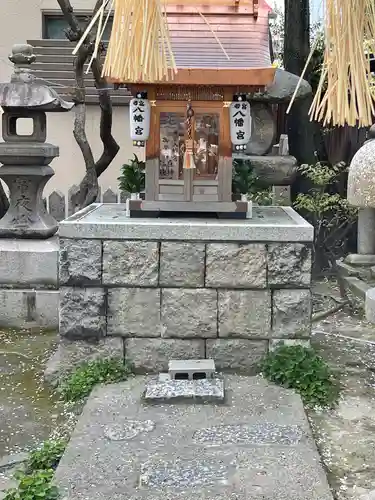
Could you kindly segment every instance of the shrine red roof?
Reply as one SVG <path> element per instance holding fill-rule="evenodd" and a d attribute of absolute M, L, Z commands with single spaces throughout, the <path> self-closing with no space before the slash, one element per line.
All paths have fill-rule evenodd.
<path fill-rule="evenodd" d="M 257 16 L 254 12 L 253 0 L 242 1 L 244 7 L 240 5 L 236 8 L 233 0 L 232 6 L 198 6 L 194 9 L 190 6 L 167 6 L 167 13 L 172 47 L 176 62 L 178 68 L 262 68 L 271 66 L 269 43 L 269 9 L 265 5 L 259 6 Z M 229 57 L 229 60 L 211 31 L 212 30 L 218 38 Z M 204 18 L 198 13 L 201 12 Z"/>

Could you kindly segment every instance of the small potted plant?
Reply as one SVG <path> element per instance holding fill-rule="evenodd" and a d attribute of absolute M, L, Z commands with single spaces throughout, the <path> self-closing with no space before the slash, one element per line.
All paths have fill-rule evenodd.
<path fill-rule="evenodd" d="M 140 160 L 135 153 L 134 158 L 129 161 L 129 163 L 123 165 L 121 169 L 121 174 L 118 179 L 119 183 L 119 187 L 122 192 L 129 193 L 131 199 L 140 199 L 140 194 L 145 188 L 145 162 Z"/>
<path fill-rule="evenodd" d="M 246 201 L 248 200 L 248 196 L 252 189 L 257 179 L 257 178 L 251 166 L 250 162 L 241 160 L 235 160 L 233 163 L 233 173 L 232 184 L 233 200 L 235 201 L 239 200 Z"/>
<path fill-rule="evenodd" d="M 251 195 L 258 177 L 254 173 L 251 163 L 248 161 L 239 161 L 235 160 L 233 163 L 233 172 L 232 185 L 233 201 L 240 200 L 248 203 L 248 213 L 247 218 L 252 218 L 252 211 L 253 203 Z"/>

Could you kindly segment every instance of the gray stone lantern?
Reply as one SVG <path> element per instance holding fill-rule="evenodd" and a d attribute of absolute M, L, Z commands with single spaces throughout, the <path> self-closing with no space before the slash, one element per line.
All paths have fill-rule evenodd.
<path fill-rule="evenodd" d="M 375 139 L 375 127 L 372 126 L 369 133 L 369 139 L 359 150 L 353 158 L 349 169 L 347 195 L 347 198 L 350 204 L 359 208 L 358 223 L 358 254 L 365 255 L 375 255 Z"/>
<path fill-rule="evenodd" d="M 43 190 L 49 179 L 54 175 L 54 171 L 49 165 L 53 159 L 59 155 L 59 147 L 46 143 L 46 112 L 65 112 L 70 110 L 74 104 L 63 101 L 54 90 L 35 78 L 29 66 L 36 60 L 31 45 L 13 45 L 12 54 L 9 58 L 14 65 L 14 71 L 10 83 L 0 84 L 0 105 L 3 109 L 2 124 L 2 135 L 4 142 L 0 144 L 0 177 L 8 186 L 10 193 L 10 206 L 8 212 L 0 221 L 0 238 L 18 238 L 47 239 L 56 233 L 58 226 L 57 222 L 47 211 L 42 198 Z M 21 135 L 17 130 L 17 119 L 32 119 L 33 130 L 31 135 Z"/>

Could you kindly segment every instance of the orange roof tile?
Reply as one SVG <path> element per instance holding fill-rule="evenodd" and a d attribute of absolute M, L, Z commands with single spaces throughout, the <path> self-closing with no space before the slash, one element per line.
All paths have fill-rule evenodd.
<path fill-rule="evenodd" d="M 199 11 L 203 14 L 210 27 L 206 23 L 196 10 L 192 12 L 190 7 L 178 6 L 174 9 L 167 5 L 167 15 L 171 39 L 172 49 L 175 57 L 177 68 L 263 68 L 271 66 L 269 46 L 269 22 L 268 18 L 269 10 L 264 4 L 259 6 L 258 17 L 254 18 L 252 6 L 252 2 L 248 1 L 249 6 L 237 11 L 232 7 L 226 7 L 226 9 L 209 7 L 198 7 Z M 220 41 L 229 57 L 228 59 L 209 28 L 211 28 Z"/>

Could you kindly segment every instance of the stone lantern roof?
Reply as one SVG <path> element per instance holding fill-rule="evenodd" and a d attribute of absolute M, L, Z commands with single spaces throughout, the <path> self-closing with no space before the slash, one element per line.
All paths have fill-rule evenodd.
<path fill-rule="evenodd" d="M 58 95 L 56 91 L 39 80 L 35 78 L 28 67 L 35 59 L 32 46 L 25 44 L 13 45 L 12 54 L 9 58 L 15 67 L 10 82 L 0 84 L 0 105 L 4 110 L 22 108 L 28 110 L 32 110 L 46 112 L 62 112 L 71 110 L 75 104 L 64 100 Z"/>
<path fill-rule="evenodd" d="M 349 169 L 347 193 L 348 202 L 352 205 L 362 208 L 375 208 L 375 126 L 373 125 L 370 130 L 369 135 L 369 139 L 358 151 L 354 156 L 351 162 Z"/>

